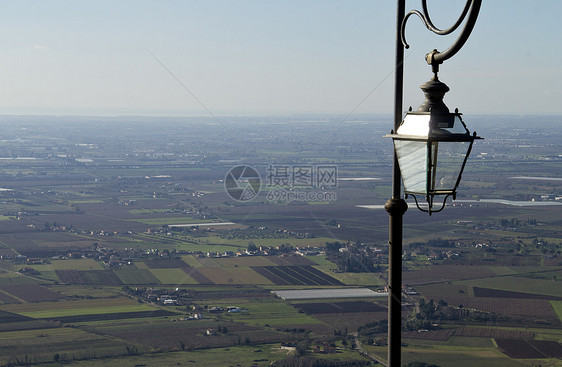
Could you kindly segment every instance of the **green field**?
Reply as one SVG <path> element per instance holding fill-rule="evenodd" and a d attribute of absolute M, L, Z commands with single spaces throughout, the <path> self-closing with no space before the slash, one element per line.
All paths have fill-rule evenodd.
<path fill-rule="evenodd" d="M 239 299 L 233 299 L 226 301 L 224 300 L 211 302 L 215 306 L 219 306 L 226 307 L 233 306 L 243 307 L 249 311 L 246 313 L 227 313 L 222 316 L 224 319 L 247 323 L 252 325 L 265 326 L 267 325 L 275 327 L 298 327 L 298 325 L 313 324 L 322 323 L 317 319 L 303 313 L 299 313 L 295 308 L 281 301 L 267 299 L 261 302 L 255 300 Z"/>
<path fill-rule="evenodd" d="M 119 269 L 113 271 L 119 278 L 123 284 L 128 284 L 132 285 L 139 284 L 137 285 L 148 284 L 157 284 L 161 283 L 149 270 L 145 269 Z"/>
<path fill-rule="evenodd" d="M 93 259 L 84 259 L 74 260 L 71 259 L 67 260 L 51 260 L 51 264 L 54 270 L 104 270 L 103 266 L 98 262 Z"/>
<path fill-rule="evenodd" d="M 550 301 L 551 305 L 559 319 L 562 321 L 562 301 Z"/>
<path fill-rule="evenodd" d="M 554 281 L 551 279 L 536 279 L 520 276 L 506 276 L 504 277 L 479 279 L 455 282 L 455 284 L 462 284 L 486 288 L 498 289 L 519 292 L 539 294 L 554 296 L 559 297 L 562 293 L 562 282 Z"/>
<path fill-rule="evenodd" d="M 188 217 L 163 217 L 165 218 L 158 217 L 155 218 L 130 219 L 130 220 L 151 225 L 161 225 L 184 224 L 188 224 L 207 223 L 210 221 L 204 220 Z"/>
<path fill-rule="evenodd" d="M 245 366 L 248 361 L 254 361 L 251 366 L 262 367 L 268 367 L 271 362 L 285 358 L 288 354 L 286 350 L 281 350 L 278 344 L 268 345 L 239 346 L 224 348 L 213 348 L 204 350 L 182 351 L 163 353 L 146 354 L 141 356 L 136 356 L 120 357 L 109 359 L 102 359 L 83 361 L 73 361 L 71 366 L 84 367 L 123 367 L 146 366 L 175 367 L 180 365 L 228 367 L 231 366 Z M 59 367 L 60 363 L 46 363 L 44 367 Z"/>
<path fill-rule="evenodd" d="M 4 365 L 24 364 L 25 358 L 30 358 L 35 362 L 52 362 L 57 353 L 60 359 L 67 360 L 90 358 L 94 356 L 114 356 L 126 353 L 126 344 L 118 340 L 113 340 L 73 328 L 56 328 L 58 329 L 32 330 L 26 330 L 0 333 L 0 344 L 2 347 L 0 350 L 0 362 Z"/>
<path fill-rule="evenodd" d="M 493 348 L 473 348 L 461 346 L 445 346 L 433 345 L 423 346 L 404 347 L 402 349 L 402 363 L 405 364 L 412 362 L 422 362 L 430 364 L 434 364 L 440 367 L 472 367 L 476 366 L 481 367 L 529 367 L 529 365 L 509 358 Z M 367 351 L 376 355 L 386 361 L 387 347 L 364 346 L 362 347 Z"/>
<path fill-rule="evenodd" d="M 188 284 L 199 284 L 197 282 L 182 270 L 174 268 L 172 269 L 151 269 L 149 270 L 162 284 L 175 285 L 173 286 Z"/>

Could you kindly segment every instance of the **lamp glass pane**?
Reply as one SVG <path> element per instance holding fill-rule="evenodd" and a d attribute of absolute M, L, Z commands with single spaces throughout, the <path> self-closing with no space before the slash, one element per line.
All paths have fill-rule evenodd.
<path fill-rule="evenodd" d="M 440 124 L 438 123 L 436 127 L 449 133 L 454 134 L 467 134 L 468 132 L 466 128 L 464 126 L 459 116 L 458 115 L 454 115 L 453 123 L 452 126 L 445 124 Z"/>
<path fill-rule="evenodd" d="M 402 176 L 405 192 L 410 193 L 414 193 L 425 194 L 427 191 L 427 141 L 419 141 L 399 140 L 395 139 L 394 143 L 398 161 Z"/>
<path fill-rule="evenodd" d="M 427 137 L 429 133 L 430 114 L 413 114 L 407 113 L 402 123 L 397 130 L 397 134 L 406 135 L 420 136 Z"/>
<path fill-rule="evenodd" d="M 433 142 L 431 150 L 432 158 L 432 178 L 431 190 L 455 190 L 457 181 L 463 167 L 463 163 L 471 142 Z"/>

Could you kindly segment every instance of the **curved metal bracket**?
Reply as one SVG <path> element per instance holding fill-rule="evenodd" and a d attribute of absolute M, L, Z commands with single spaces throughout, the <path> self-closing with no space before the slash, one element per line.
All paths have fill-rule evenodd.
<path fill-rule="evenodd" d="M 449 28 L 442 30 L 436 27 L 433 23 L 429 14 L 426 0 L 422 0 L 423 13 L 417 10 L 409 11 L 404 18 L 401 25 L 401 39 L 404 47 L 408 50 L 409 46 L 406 40 L 405 35 L 405 29 L 407 21 L 411 15 L 415 15 L 419 17 L 427 29 L 436 34 L 441 35 L 447 35 L 455 31 L 469 14 L 466 23 L 460 35 L 454 43 L 446 50 L 442 52 L 434 50 L 426 55 L 426 60 L 429 65 L 432 65 L 433 72 L 437 75 L 439 65 L 456 54 L 464 45 L 471 33 L 475 24 L 481 6 L 482 0 L 468 0 L 464 8 L 462 13 L 456 22 Z"/>
<path fill-rule="evenodd" d="M 426 198 L 428 202 L 428 207 L 427 209 L 421 208 L 417 198 L 416 195 L 412 194 L 406 194 L 405 196 L 406 198 L 411 195 L 414 199 L 416 206 L 420 211 L 428 213 L 431 217 L 432 213 L 436 213 L 442 211 L 445 207 L 447 198 L 452 195 L 453 195 L 453 199 L 456 195 L 454 194 L 448 194 L 444 196 L 443 202 L 441 206 L 438 210 L 434 210 L 433 207 L 433 201 L 434 197 L 432 194 L 431 197 Z"/>

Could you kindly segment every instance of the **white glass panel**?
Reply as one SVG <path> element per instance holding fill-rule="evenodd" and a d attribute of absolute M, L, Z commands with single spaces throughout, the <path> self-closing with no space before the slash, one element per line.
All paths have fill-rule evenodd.
<path fill-rule="evenodd" d="M 407 114 L 404 119 L 404 120 L 398 129 L 396 134 L 410 135 L 419 136 L 423 136 L 427 137 L 429 132 L 429 127 L 430 115 L 428 114 L 425 115 Z"/>
<path fill-rule="evenodd" d="M 421 193 L 425 194 L 427 190 L 426 180 L 427 178 L 427 143 L 424 141 L 395 140 L 394 143 L 399 165 L 401 172 L 405 190 L 406 192 L 415 193 Z"/>
<path fill-rule="evenodd" d="M 434 174 L 435 180 L 435 190 L 453 190 L 459 175 L 470 143 L 466 142 L 439 142 L 439 144 L 436 165 Z"/>

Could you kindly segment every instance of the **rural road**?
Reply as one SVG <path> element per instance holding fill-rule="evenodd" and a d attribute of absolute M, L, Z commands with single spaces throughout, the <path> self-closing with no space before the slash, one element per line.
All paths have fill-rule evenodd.
<path fill-rule="evenodd" d="M 359 339 L 357 331 L 356 333 L 352 333 L 355 339 L 356 349 L 362 354 L 379 363 L 384 366 L 387 366 L 386 361 L 382 360 L 378 356 L 372 355 L 363 350 L 361 343 Z"/>

